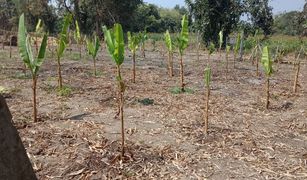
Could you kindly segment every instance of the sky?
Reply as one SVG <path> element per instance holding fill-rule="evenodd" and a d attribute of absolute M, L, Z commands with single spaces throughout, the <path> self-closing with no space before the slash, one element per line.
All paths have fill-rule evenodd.
<path fill-rule="evenodd" d="M 270 4 L 273 8 L 273 13 L 276 14 L 286 11 L 286 12 L 296 10 L 302 10 L 305 2 L 305 0 L 271 0 Z M 142 1 L 158 5 L 159 6 L 171 8 L 178 4 L 182 6 L 184 6 L 185 5 L 184 0 L 144 0 Z"/>

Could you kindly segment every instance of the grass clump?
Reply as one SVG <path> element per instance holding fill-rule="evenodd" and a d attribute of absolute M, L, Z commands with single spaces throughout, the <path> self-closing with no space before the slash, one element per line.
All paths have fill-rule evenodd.
<path fill-rule="evenodd" d="M 73 91 L 73 89 L 69 86 L 62 86 L 62 88 L 57 88 L 57 92 L 59 96 L 67 97 L 71 96 L 71 95 Z"/>

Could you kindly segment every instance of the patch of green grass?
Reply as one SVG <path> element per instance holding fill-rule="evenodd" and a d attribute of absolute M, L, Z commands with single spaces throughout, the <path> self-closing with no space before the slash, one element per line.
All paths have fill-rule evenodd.
<path fill-rule="evenodd" d="M 18 72 L 17 72 L 11 76 L 11 78 L 16 79 L 31 79 L 32 77 L 30 73 Z"/>
<path fill-rule="evenodd" d="M 58 95 L 60 96 L 67 97 L 71 96 L 71 95 L 73 91 L 73 89 L 69 86 L 64 86 L 60 89 L 59 87 L 57 90 Z"/>
<path fill-rule="evenodd" d="M 6 88 L 2 86 L 0 86 L 0 94 L 4 94 L 9 93 L 9 90 Z"/>
<path fill-rule="evenodd" d="M 153 105 L 154 101 L 154 100 L 149 98 L 145 98 L 143 99 L 139 99 L 138 102 L 146 106 L 151 105 Z"/>
<path fill-rule="evenodd" d="M 95 77 L 94 70 L 90 70 L 92 71 L 88 71 L 84 72 L 89 76 L 92 77 Z M 100 77 L 104 76 L 104 72 L 102 71 L 96 70 L 96 77 Z"/>
<path fill-rule="evenodd" d="M 81 59 L 80 58 L 80 54 L 75 52 L 72 52 L 71 55 L 69 51 L 68 56 L 69 54 L 69 59 L 75 61 L 80 61 Z"/>
<path fill-rule="evenodd" d="M 181 87 L 172 87 L 174 88 L 170 89 L 170 92 L 173 94 L 183 94 L 181 93 L 193 94 L 194 92 L 194 90 L 189 88 L 185 88 L 183 92 L 181 91 Z"/>

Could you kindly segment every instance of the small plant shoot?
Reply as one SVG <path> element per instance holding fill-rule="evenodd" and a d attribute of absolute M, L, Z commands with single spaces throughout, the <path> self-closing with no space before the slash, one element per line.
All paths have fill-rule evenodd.
<path fill-rule="evenodd" d="M 79 55 L 81 59 L 82 56 L 82 39 L 80 30 L 79 26 L 78 21 L 75 21 L 75 29 L 76 27 L 74 34 L 74 38 L 77 43 L 79 47 Z"/>
<path fill-rule="evenodd" d="M 236 68 L 235 64 L 236 62 L 237 56 L 240 49 L 241 39 L 241 34 L 239 33 L 237 33 L 236 44 L 235 42 L 234 51 L 234 68 Z"/>
<path fill-rule="evenodd" d="M 57 56 L 58 74 L 58 88 L 62 90 L 63 84 L 61 69 L 61 58 L 63 55 L 69 40 L 69 36 L 68 29 L 72 20 L 72 16 L 73 15 L 69 14 L 64 17 L 64 19 L 63 24 L 59 39 L 57 43 Z"/>
<path fill-rule="evenodd" d="M 204 73 L 204 77 L 206 89 L 206 98 L 205 103 L 206 101 L 205 108 L 204 118 L 205 124 L 205 134 L 208 134 L 208 125 L 209 109 L 209 101 L 210 91 L 211 75 L 211 69 L 208 65 L 205 69 Z"/>
<path fill-rule="evenodd" d="M 94 40 L 89 39 L 88 38 L 86 42 L 87 44 L 88 53 L 91 57 L 92 55 L 94 66 L 94 73 L 95 77 L 97 76 L 96 59 L 100 46 L 100 42 L 98 37 L 95 34 L 94 36 Z"/>
<path fill-rule="evenodd" d="M 266 75 L 266 107 L 268 110 L 270 102 L 270 100 L 269 102 L 270 96 L 269 88 L 270 78 L 273 73 L 273 69 L 272 64 L 273 66 L 273 61 L 271 59 L 269 50 L 268 46 L 264 46 L 266 47 L 263 47 L 262 55 L 262 59 L 261 61 L 264 71 Z"/>
<path fill-rule="evenodd" d="M 181 25 L 182 27 L 181 32 L 178 38 L 177 39 L 177 43 L 179 51 L 180 59 L 180 73 L 181 91 L 184 92 L 184 86 L 185 88 L 184 79 L 184 71 L 183 58 L 184 50 L 187 48 L 189 40 L 189 33 L 188 24 L 188 20 L 186 15 L 184 15 L 182 19 Z"/>
<path fill-rule="evenodd" d="M 19 19 L 18 34 L 18 47 L 20 55 L 25 65 L 30 69 L 32 77 L 32 81 L 33 85 L 32 84 L 33 96 L 33 118 L 34 122 L 38 122 L 37 113 L 37 108 L 36 95 L 37 83 L 38 73 L 41 66 L 44 60 L 47 44 L 47 35 L 45 34 L 42 41 L 40 48 L 36 57 L 33 55 L 30 41 L 30 37 L 27 33 L 27 31 L 25 25 L 25 21 L 24 14 L 22 14 Z"/>
<path fill-rule="evenodd" d="M 171 37 L 171 36 L 168 30 L 167 30 L 165 34 L 164 33 L 164 38 L 165 42 L 168 52 L 168 66 L 169 76 L 172 77 L 173 75 L 173 43 Z"/>
<path fill-rule="evenodd" d="M 128 39 L 128 46 L 131 52 L 132 52 L 133 68 L 132 80 L 134 84 L 136 81 L 135 82 L 136 75 L 136 52 L 139 46 L 140 42 L 140 37 L 137 35 L 133 35 L 129 32 L 127 33 Z"/>
<path fill-rule="evenodd" d="M 231 46 L 227 45 L 226 46 L 226 73 L 230 72 L 229 71 L 229 55 L 231 48 Z"/>
<path fill-rule="evenodd" d="M 211 56 L 215 51 L 215 47 L 214 43 L 210 42 L 209 46 L 208 47 L 208 57 L 207 66 L 210 66 Z"/>

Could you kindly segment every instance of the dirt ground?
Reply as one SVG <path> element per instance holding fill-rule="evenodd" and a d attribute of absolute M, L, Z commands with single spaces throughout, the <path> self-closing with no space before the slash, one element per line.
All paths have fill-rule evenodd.
<path fill-rule="evenodd" d="M 32 101 L 31 78 L 23 73 L 23 65 L 17 53 L 17 48 L 13 48 L 13 58 L 9 59 L 8 46 L 4 50 L 0 49 L 0 85 L 6 89 L 5 96 L 13 116 L 13 120 L 19 132 L 39 179 L 222 179 L 307 179 L 307 70 L 306 61 L 302 62 L 298 93 L 292 93 L 292 88 L 294 73 L 293 65 L 287 64 L 274 65 L 276 70 L 271 81 L 271 105 L 269 110 L 265 110 L 265 78 L 263 74 L 256 78 L 255 66 L 249 61 L 236 62 L 236 69 L 233 68 L 233 58 L 230 54 L 229 72 L 226 77 L 224 53 L 222 63 L 217 53 L 212 59 L 213 73 L 210 102 L 209 135 L 204 134 L 203 125 L 204 97 L 205 91 L 203 79 L 203 71 L 207 62 L 207 54 L 203 51 L 198 62 L 194 48 L 189 49 L 184 57 L 185 81 L 191 92 L 182 94 L 175 94 L 170 91 L 179 85 L 179 73 L 178 58 L 175 54 L 175 76 L 171 78 L 167 75 L 167 59 L 160 52 L 147 50 L 145 59 L 138 53 L 136 83 L 132 84 L 131 57 L 128 52 L 123 68 L 124 78 L 128 87 L 125 96 L 124 114 L 126 130 L 126 158 L 124 162 L 118 160 L 120 149 L 120 122 L 115 116 L 117 108 L 115 74 L 115 67 L 104 48 L 100 53 L 98 59 L 98 77 L 93 76 L 93 63 L 88 56 L 83 56 L 79 61 L 77 52 L 66 52 L 66 57 L 62 62 L 64 83 L 70 91 L 64 96 L 59 96 L 56 90 L 57 78 L 55 58 L 51 58 L 50 52 L 41 70 L 38 83 L 39 123 L 32 123 Z M 291 60 L 290 56 L 284 60 Z"/>

